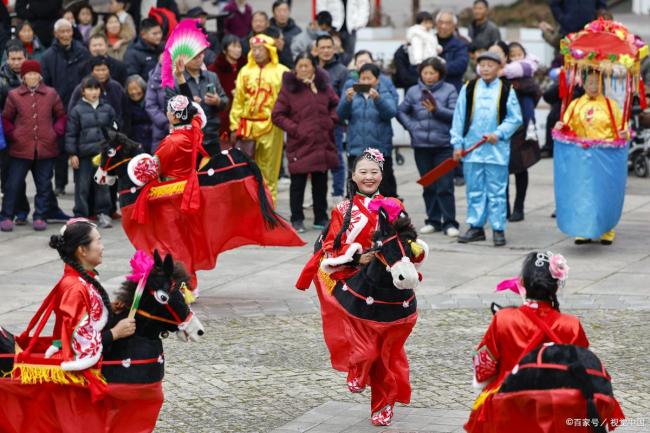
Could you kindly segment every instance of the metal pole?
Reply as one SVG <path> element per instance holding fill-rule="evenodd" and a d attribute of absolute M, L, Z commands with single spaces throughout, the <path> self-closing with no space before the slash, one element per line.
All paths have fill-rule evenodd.
<path fill-rule="evenodd" d="M 415 18 L 416 14 L 420 11 L 420 0 L 412 0 L 412 15 L 413 23 L 415 22 Z"/>

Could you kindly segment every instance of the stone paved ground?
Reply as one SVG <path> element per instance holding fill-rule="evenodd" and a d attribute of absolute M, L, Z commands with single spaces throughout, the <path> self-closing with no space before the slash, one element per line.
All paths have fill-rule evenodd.
<path fill-rule="evenodd" d="M 333 371 L 329 365 L 327 352 L 322 339 L 319 313 L 290 315 L 251 317 L 207 322 L 205 342 L 189 347 L 172 339 L 165 345 L 167 362 L 166 383 L 167 398 L 156 432 L 212 433 L 217 431 L 230 432 L 264 432 L 280 426 L 296 416 L 329 401 L 360 403 L 365 410 L 358 417 L 368 417 L 369 394 L 355 395 L 347 391 L 344 374 Z M 467 414 L 474 397 L 469 362 L 472 345 L 479 341 L 490 319 L 487 309 L 423 310 L 406 348 L 410 360 L 413 392 L 411 408 L 443 408 Z M 613 378 L 614 389 L 628 417 L 647 417 L 650 425 L 650 391 L 647 386 L 650 373 L 646 344 L 644 340 L 650 315 L 647 311 L 573 310 L 581 319 L 595 352 L 605 364 Z M 401 412 L 398 407 L 396 421 Z"/>
<path fill-rule="evenodd" d="M 580 314 L 594 350 L 606 364 L 614 379 L 615 391 L 629 417 L 644 417 L 650 425 L 650 349 L 648 341 L 650 314 L 650 179 L 629 178 L 625 207 L 614 246 L 604 247 L 598 244 L 579 247 L 557 230 L 553 218 L 552 161 L 544 160 L 532 169 L 525 222 L 508 225 L 508 247 L 495 249 L 487 242 L 463 246 L 438 234 L 422 236 L 431 248 L 430 260 L 423 266 L 424 281 L 417 291 L 422 314 L 407 348 L 413 372 L 413 412 L 399 408 L 396 426 L 403 431 L 446 431 L 459 428 L 474 397 L 470 388 L 469 353 L 491 318 L 487 308 L 491 302 L 514 303 L 515 298 L 493 294 L 496 282 L 517 275 L 523 256 L 532 249 L 548 249 L 565 254 L 571 267 L 571 278 L 560 299 L 564 311 Z M 246 247 L 221 255 L 215 270 L 199 273 L 202 295 L 194 309 L 208 327 L 205 342 L 185 346 L 171 338 L 165 343 L 168 366 L 165 382 L 166 399 L 156 432 L 172 433 L 268 432 L 275 428 L 292 429 L 299 423 L 309 423 L 313 432 L 358 431 L 367 424 L 368 396 L 352 396 L 347 392 L 342 375 L 331 370 L 320 330 L 317 300 L 314 291 L 298 292 L 292 286 L 311 249 L 309 245 L 302 248 L 272 248 Z M 0 308 L 0 323 L 13 332 L 20 332 L 60 275 L 62 266 L 54 251 L 47 248 L 47 239 L 60 228 L 53 224 L 45 233 L 36 233 L 29 227 L 18 227 L 12 234 L 0 233 L 0 291 L 4 295 Z M 119 226 L 102 232 L 105 245 L 104 262 L 99 269 L 106 288 L 115 288 L 127 272 L 132 249 Z M 404 151 L 407 164 L 398 168 L 399 190 L 416 225 L 420 225 L 425 217 L 411 152 Z M 465 213 L 464 188 L 456 188 L 458 219 L 463 222 Z M 279 198 L 279 211 L 287 216 L 288 194 L 285 187 Z M 68 194 L 59 200 L 66 211 L 72 209 L 71 186 Z M 334 412 L 341 424 L 336 428 L 321 415 Z M 311 229 L 304 237 L 311 244 L 317 233 Z M 439 426 L 447 418 L 448 429 Z M 421 423 L 436 426 L 424 430 Z M 308 211 L 306 225 L 312 224 Z"/>

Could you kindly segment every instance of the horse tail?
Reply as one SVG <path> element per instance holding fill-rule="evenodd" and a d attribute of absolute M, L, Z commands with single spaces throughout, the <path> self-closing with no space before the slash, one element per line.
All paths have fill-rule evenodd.
<path fill-rule="evenodd" d="M 250 157 L 240 150 L 234 148 L 230 151 L 236 150 L 248 164 L 252 174 L 257 182 L 258 188 L 258 198 L 260 203 L 260 207 L 265 224 L 267 227 L 272 229 L 278 226 L 281 218 L 275 211 L 272 204 L 269 201 L 262 174 L 258 166 Z"/>

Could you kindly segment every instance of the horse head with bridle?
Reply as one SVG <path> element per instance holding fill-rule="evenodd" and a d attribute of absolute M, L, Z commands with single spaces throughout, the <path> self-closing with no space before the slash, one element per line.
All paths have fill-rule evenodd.
<path fill-rule="evenodd" d="M 144 185 L 132 175 L 134 168 L 140 160 L 144 153 L 143 147 L 122 133 L 112 129 L 104 129 L 104 140 L 101 145 L 101 153 L 96 157 L 94 162 L 98 167 L 94 176 L 95 181 L 101 185 L 111 185 L 118 181 L 120 207 L 134 204 Z M 233 147 L 197 161 L 196 167 L 200 186 L 216 186 L 253 176 L 257 184 L 257 201 L 266 225 L 272 228 L 278 225 L 280 217 L 275 212 L 266 190 L 262 175 L 257 165 L 244 153 Z M 150 171 L 151 178 L 157 178 L 157 163 L 155 162 L 145 168 Z M 151 161 L 155 160 L 156 156 L 146 158 Z"/>
<path fill-rule="evenodd" d="M 428 253 L 428 246 L 417 238 L 417 234 L 407 213 L 403 209 L 393 221 L 384 209 L 380 207 L 378 217 L 378 228 L 375 232 L 373 246 L 370 251 L 375 255 L 368 264 L 361 266 L 360 271 L 343 281 L 339 281 L 335 286 L 333 293 L 341 305 L 351 314 L 359 318 L 383 322 L 390 322 L 410 316 L 416 312 L 417 304 L 414 290 L 422 279 L 414 259 L 424 260 Z"/>

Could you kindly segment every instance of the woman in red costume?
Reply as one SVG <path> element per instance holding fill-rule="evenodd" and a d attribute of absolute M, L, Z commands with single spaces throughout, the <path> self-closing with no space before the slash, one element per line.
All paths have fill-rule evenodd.
<path fill-rule="evenodd" d="M 497 289 L 502 290 L 507 283 L 517 286 L 512 290 L 520 293 L 526 302 L 518 308 L 505 308 L 496 313 L 473 357 L 474 379 L 474 386 L 483 390 L 475 402 L 469 419 L 465 426 L 466 431 L 476 433 L 485 431 L 485 422 L 482 413 L 486 400 L 491 398 L 498 391 L 506 377 L 525 355 L 545 342 L 554 342 L 560 344 L 571 344 L 587 348 L 589 343 L 578 317 L 560 312 L 556 291 L 565 285 L 569 269 L 564 256 L 550 252 L 532 252 L 525 258 L 520 278 L 504 281 Z"/>
<path fill-rule="evenodd" d="M 223 251 L 250 244 L 274 246 L 300 246 L 304 243 L 286 221 L 270 211 L 274 224 L 269 225 L 259 194 L 261 177 L 250 176 L 232 181 L 218 180 L 227 173 L 236 173 L 238 167 L 255 165 L 249 162 L 235 163 L 233 157 L 228 154 L 214 161 L 230 164 L 223 167 L 206 168 L 212 161 L 201 159 L 208 156 L 202 145 L 203 139 L 202 129 L 206 120 L 200 105 L 196 103 L 184 76 L 184 62 L 181 57 L 175 62 L 174 73 L 181 94 L 170 98 L 167 107 L 167 115 L 170 125 L 170 133 L 160 143 L 153 158 L 146 154 L 137 155 L 128 162 L 128 176 L 137 187 L 123 191 L 133 193 L 140 189 L 134 206 L 123 207 L 123 227 L 133 245 L 138 249 L 146 251 L 157 249 L 163 253 L 170 253 L 181 261 L 192 277 L 193 296 L 185 296 L 189 303 L 198 295 L 196 271 L 214 268 L 218 254 Z M 199 175 L 203 176 L 201 186 L 199 182 Z"/>
<path fill-rule="evenodd" d="M 371 387 L 371 420 L 374 425 L 390 425 L 395 402 L 410 403 L 409 363 L 403 347 L 417 320 L 417 310 L 413 289 L 417 283 L 417 271 L 415 282 L 408 290 L 398 290 L 391 282 L 388 291 L 382 292 L 378 284 L 370 287 L 353 286 L 350 279 L 360 274 L 361 266 L 370 264 L 376 257 L 373 248 L 373 236 L 379 227 L 379 218 L 376 204 L 390 201 L 397 209 L 396 214 L 404 216 L 402 204 L 395 199 L 385 199 L 377 193 L 382 179 L 383 159 L 382 153 L 375 149 L 366 149 L 355 161 L 351 169 L 353 173 L 349 187 L 348 198 L 333 209 L 330 224 L 321 235 L 322 245 L 305 267 L 296 285 L 297 289 L 306 290 L 313 279 L 316 286 L 321 305 L 324 338 L 330 352 L 332 367 L 347 374 L 347 386 L 351 393 L 362 393 L 367 385 Z M 425 259 L 428 248 L 420 240 L 411 243 L 413 261 L 417 263 Z M 386 293 L 390 297 L 402 295 L 408 297 L 402 302 L 382 302 L 379 293 Z M 407 256 L 401 259 L 411 265 Z M 387 264 L 382 264 L 381 268 L 385 273 Z M 417 236 L 413 230 L 413 240 Z M 350 297 L 353 291 L 355 298 Z"/>

